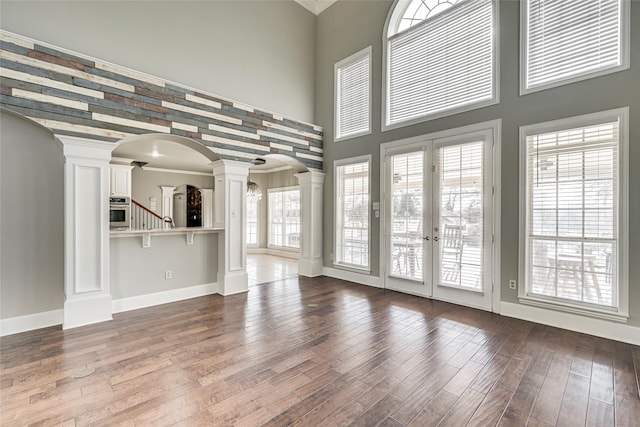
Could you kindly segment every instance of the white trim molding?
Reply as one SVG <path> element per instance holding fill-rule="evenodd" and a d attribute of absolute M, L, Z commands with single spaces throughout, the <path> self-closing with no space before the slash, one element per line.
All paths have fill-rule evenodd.
<path fill-rule="evenodd" d="M 169 303 L 175 302 L 198 297 L 214 294 L 218 294 L 220 290 L 217 282 L 193 286 L 154 293 L 112 300 L 112 313 L 118 313 Z"/>
<path fill-rule="evenodd" d="M 0 336 L 5 336 L 53 326 L 57 326 L 63 324 L 63 309 L 58 309 L 49 311 L 3 319 L 0 320 Z"/>
<path fill-rule="evenodd" d="M 559 328 L 587 334 L 604 338 L 623 342 L 635 345 L 640 345 L 640 327 L 588 317 L 580 315 L 510 302 L 502 302 L 500 307 L 501 315 Z"/>
<path fill-rule="evenodd" d="M 366 274 L 359 273 L 352 271 L 346 270 L 330 267 L 323 267 L 322 271 L 322 275 L 333 278 L 347 281 L 359 284 L 378 288 L 382 288 L 382 283 L 379 276 L 373 276 Z"/>

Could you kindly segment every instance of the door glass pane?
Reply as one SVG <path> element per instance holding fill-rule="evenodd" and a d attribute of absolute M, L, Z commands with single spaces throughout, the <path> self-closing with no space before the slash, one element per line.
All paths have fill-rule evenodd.
<path fill-rule="evenodd" d="M 484 235 L 483 164 L 483 151 L 484 143 L 481 141 L 442 147 L 438 149 L 439 193 L 439 233 L 440 238 L 438 246 L 439 266 L 439 285 L 461 288 L 483 292 L 483 239 Z"/>
<path fill-rule="evenodd" d="M 423 280 L 422 251 L 422 243 L 423 190 L 424 180 L 423 172 L 424 154 L 421 150 L 420 152 L 408 153 L 391 156 L 391 181 L 390 186 L 392 191 L 391 206 L 391 221 L 392 239 L 390 239 L 391 247 L 391 275 L 419 280 Z"/>

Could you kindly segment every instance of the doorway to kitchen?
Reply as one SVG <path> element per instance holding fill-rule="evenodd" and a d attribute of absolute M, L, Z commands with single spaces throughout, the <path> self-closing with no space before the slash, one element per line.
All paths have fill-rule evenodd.
<path fill-rule="evenodd" d="M 499 206 L 496 191 L 496 158 L 499 121 L 489 125 L 468 127 L 412 139 L 385 144 L 381 148 L 384 161 L 383 187 L 383 246 L 381 264 L 384 268 L 383 278 L 385 287 L 403 292 L 492 311 L 496 297 L 493 291 L 498 275 L 496 253 Z"/>

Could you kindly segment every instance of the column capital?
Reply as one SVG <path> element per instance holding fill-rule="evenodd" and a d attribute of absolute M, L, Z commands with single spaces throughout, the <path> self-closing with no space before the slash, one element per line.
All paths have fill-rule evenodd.
<path fill-rule="evenodd" d="M 65 157 L 74 157 L 101 160 L 111 160 L 111 153 L 116 148 L 117 144 L 100 140 L 63 135 L 54 135 L 62 149 Z"/>
<path fill-rule="evenodd" d="M 324 172 L 312 170 L 308 170 L 310 171 L 299 173 L 294 175 L 298 180 L 299 184 L 305 184 L 309 183 L 316 184 L 323 184 L 324 180 L 326 174 Z"/>
<path fill-rule="evenodd" d="M 223 160 L 218 160 L 212 163 L 211 164 L 213 171 L 214 176 L 226 174 L 238 175 L 243 176 L 248 176 L 249 169 L 252 165 L 251 163 L 233 160 L 221 159 Z"/>

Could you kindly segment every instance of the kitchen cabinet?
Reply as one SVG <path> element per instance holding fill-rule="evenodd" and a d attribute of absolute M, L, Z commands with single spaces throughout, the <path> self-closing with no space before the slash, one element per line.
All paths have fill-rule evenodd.
<path fill-rule="evenodd" d="M 110 167 L 110 196 L 122 196 L 131 197 L 131 176 L 132 166 L 124 165 L 112 165 Z"/>

